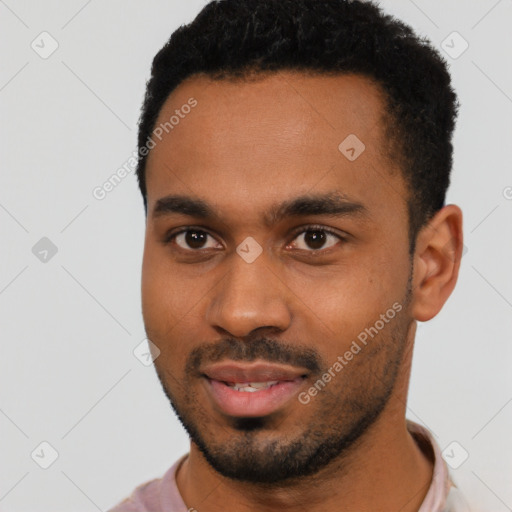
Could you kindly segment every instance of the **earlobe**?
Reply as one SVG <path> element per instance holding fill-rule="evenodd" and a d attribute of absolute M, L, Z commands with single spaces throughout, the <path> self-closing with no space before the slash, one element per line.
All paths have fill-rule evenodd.
<path fill-rule="evenodd" d="M 439 210 L 426 226 L 422 228 L 417 237 L 414 259 L 414 268 L 411 313 L 414 318 L 419 321 L 427 321 L 437 315 L 455 287 L 462 257 L 463 242 L 462 223 L 462 211 L 455 205 L 448 205 Z"/>

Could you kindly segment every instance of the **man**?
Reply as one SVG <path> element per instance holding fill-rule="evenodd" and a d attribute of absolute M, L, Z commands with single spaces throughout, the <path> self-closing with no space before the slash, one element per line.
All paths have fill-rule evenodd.
<path fill-rule="evenodd" d="M 445 62 L 428 43 L 370 2 L 337 0 L 223 0 L 209 3 L 191 24 L 177 30 L 154 59 L 140 121 L 138 177 L 147 216 L 142 283 L 143 315 L 157 374 L 172 406 L 191 439 L 190 452 L 177 461 L 163 477 L 140 486 L 113 511 L 343 511 L 460 512 L 466 508 L 429 430 L 405 418 L 416 322 L 431 320 L 440 310 L 456 285 L 462 250 L 462 213 L 456 205 L 444 205 L 452 162 L 451 139 L 458 107 Z"/>

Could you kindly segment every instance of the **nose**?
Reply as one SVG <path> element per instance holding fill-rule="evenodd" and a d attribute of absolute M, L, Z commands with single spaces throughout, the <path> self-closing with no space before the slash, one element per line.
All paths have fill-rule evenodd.
<path fill-rule="evenodd" d="M 289 327 L 292 316 L 289 309 L 291 297 L 291 292 L 278 275 L 276 270 L 272 270 L 263 254 L 251 263 L 244 261 L 238 254 L 234 254 L 228 271 L 214 291 L 215 295 L 211 301 L 207 310 L 207 320 L 211 326 L 217 330 L 235 337 L 243 337 L 247 336 L 256 329 L 266 328 L 281 332 Z"/>

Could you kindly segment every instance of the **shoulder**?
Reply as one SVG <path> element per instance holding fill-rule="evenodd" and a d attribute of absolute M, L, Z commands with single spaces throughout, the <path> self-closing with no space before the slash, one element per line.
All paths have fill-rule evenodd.
<path fill-rule="evenodd" d="M 155 512 L 160 510 L 159 498 L 161 489 L 162 478 L 158 478 L 144 483 L 140 485 L 132 492 L 130 496 L 125 499 L 114 507 L 107 512 Z"/>
<path fill-rule="evenodd" d="M 177 470 L 188 454 L 183 456 L 173 464 L 169 470 L 160 478 L 154 479 L 146 482 L 140 485 L 125 499 L 112 508 L 107 512 L 160 512 L 173 510 L 182 510 L 184 505 L 176 484 L 175 475 Z"/>
<path fill-rule="evenodd" d="M 445 511 L 448 512 L 471 512 L 471 511 L 467 502 L 460 490 L 456 486 L 452 486 L 447 497 Z"/>

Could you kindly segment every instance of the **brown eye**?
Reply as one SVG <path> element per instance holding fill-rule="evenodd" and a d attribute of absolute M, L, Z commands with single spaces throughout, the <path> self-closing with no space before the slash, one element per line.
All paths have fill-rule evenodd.
<path fill-rule="evenodd" d="M 173 235 L 168 238 L 168 242 L 175 240 L 176 245 L 185 250 L 198 250 L 218 247 L 217 243 L 210 234 L 202 230 L 194 229 L 187 229 Z M 208 242 L 208 238 L 210 238 L 211 242 Z"/>
<path fill-rule="evenodd" d="M 306 231 L 304 238 L 306 245 L 313 249 L 321 249 L 325 243 L 327 238 L 325 233 L 321 231 Z"/>
<path fill-rule="evenodd" d="M 339 241 L 344 239 L 341 236 L 331 231 L 324 228 L 308 228 L 308 229 L 301 231 L 297 237 L 293 240 L 297 240 L 300 242 L 294 242 L 293 244 L 297 249 L 311 251 L 317 251 L 329 248 L 335 245 Z"/>
<path fill-rule="evenodd" d="M 185 242 L 190 248 L 197 249 L 202 248 L 205 244 L 208 236 L 205 232 L 197 231 L 187 231 L 184 235 Z"/>

